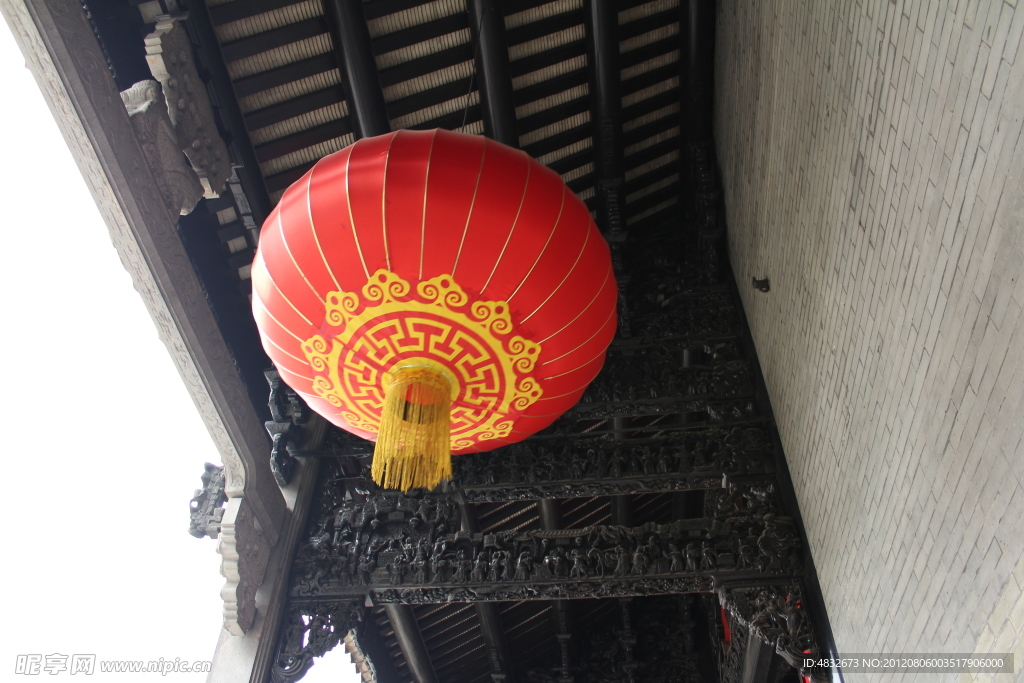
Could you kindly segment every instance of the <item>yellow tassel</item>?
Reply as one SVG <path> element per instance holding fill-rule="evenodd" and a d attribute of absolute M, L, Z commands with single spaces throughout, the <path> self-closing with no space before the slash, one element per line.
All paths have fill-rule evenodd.
<path fill-rule="evenodd" d="M 451 477 L 450 431 L 451 391 L 448 380 L 439 372 L 423 367 L 397 369 L 393 374 L 392 384 L 386 390 L 379 431 L 371 471 L 372 478 L 381 487 L 405 491 L 414 488 L 434 489 L 443 479 Z"/>

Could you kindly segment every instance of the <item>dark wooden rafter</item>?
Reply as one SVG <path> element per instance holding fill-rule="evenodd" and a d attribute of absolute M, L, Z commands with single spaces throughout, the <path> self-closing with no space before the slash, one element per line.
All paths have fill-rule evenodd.
<path fill-rule="evenodd" d="M 348 117 L 309 128 L 301 131 L 258 146 L 256 148 L 256 156 L 261 162 L 281 157 L 285 155 L 344 135 L 352 131 L 352 117 Z"/>
<path fill-rule="evenodd" d="M 474 44 L 477 86 L 479 90 L 486 135 L 509 146 L 518 147 L 519 143 L 506 39 L 504 18 L 499 0 L 467 0 L 471 36 Z"/>
<path fill-rule="evenodd" d="M 468 16 L 460 12 L 419 24 L 413 27 L 389 33 L 374 39 L 374 45 L 377 52 L 382 54 L 468 28 L 469 24 Z"/>
<path fill-rule="evenodd" d="M 341 86 L 332 86 L 324 89 L 314 91 L 267 107 L 250 112 L 245 115 L 246 123 L 250 130 L 254 130 L 271 125 L 332 105 L 344 99 L 345 94 Z"/>
<path fill-rule="evenodd" d="M 362 2 L 358 0 L 327 0 L 324 4 L 338 61 L 341 66 L 343 84 L 348 95 L 349 112 L 356 137 L 370 137 L 387 133 L 391 130 Z"/>
<path fill-rule="evenodd" d="M 586 50 L 585 40 L 576 40 L 531 55 L 525 56 L 511 62 L 510 71 L 513 78 L 521 76 L 585 54 Z"/>
<path fill-rule="evenodd" d="M 214 6 L 209 9 L 210 16 L 214 25 L 218 26 L 248 18 L 267 12 L 273 11 L 294 4 L 297 0 L 247 0 L 243 2 L 231 2 Z"/>
<path fill-rule="evenodd" d="M 462 43 L 431 54 L 429 59 L 414 59 L 379 70 L 380 84 L 385 87 L 424 76 L 439 70 L 451 67 L 473 59 L 473 52 L 470 44 Z"/>
<path fill-rule="evenodd" d="M 332 53 L 325 53 L 235 80 L 234 85 L 235 91 L 238 97 L 243 97 L 284 85 L 337 68 L 338 63 L 336 56 Z M 245 3 L 230 3 L 221 7 Z"/>
<path fill-rule="evenodd" d="M 316 17 L 279 27 L 269 31 L 259 33 L 222 44 L 224 58 L 228 61 L 235 61 L 256 55 L 266 51 L 327 33 L 329 28 L 323 17 Z"/>
<path fill-rule="evenodd" d="M 562 13 L 540 20 L 527 23 L 508 31 L 506 35 L 509 45 L 518 45 L 574 27 L 584 23 L 584 17 L 582 12 L 578 10 L 573 10 Z"/>

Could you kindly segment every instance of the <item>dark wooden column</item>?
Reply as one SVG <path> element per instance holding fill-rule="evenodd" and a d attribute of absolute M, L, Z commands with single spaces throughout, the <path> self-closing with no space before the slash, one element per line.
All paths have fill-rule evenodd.
<path fill-rule="evenodd" d="M 537 501 L 542 529 L 553 530 L 562 529 L 562 518 L 561 501 L 557 499 L 542 499 Z"/>
<path fill-rule="evenodd" d="M 416 683 L 434 683 L 438 681 L 417 623 L 413 609 L 410 605 L 398 604 L 385 604 L 385 611 L 400 647 Z"/>
<path fill-rule="evenodd" d="M 611 248 L 613 264 L 621 292 L 629 278 L 624 269 L 622 246 L 626 237 L 624 210 L 625 206 L 622 132 L 618 26 L 618 3 L 614 0 L 587 0 L 585 7 L 586 37 L 595 157 L 594 159 L 599 205 L 598 222 Z M 620 295 L 620 320 L 618 336 L 630 337 L 628 310 L 625 299 Z"/>
<path fill-rule="evenodd" d="M 469 0 L 467 7 L 469 13 L 471 33 L 475 48 L 475 66 L 486 134 L 493 139 L 513 147 L 519 146 L 511 76 L 505 34 L 504 19 L 499 0 Z"/>
<path fill-rule="evenodd" d="M 496 680 L 502 680 L 511 683 L 516 680 L 512 667 L 512 658 L 508 647 L 497 604 L 490 602 L 479 602 L 474 605 L 482 635 L 487 646 L 489 658 L 492 668 L 492 674 Z M 474 509 L 471 505 L 462 502 L 459 506 L 461 531 L 478 534 L 480 530 L 479 522 Z"/>
<path fill-rule="evenodd" d="M 712 136 L 713 80 L 715 18 L 715 2 L 711 0 L 683 0 L 680 5 L 681 60 L 680 58 L 682 100 L 681 113 L 682 139 L 687 142 L 697 142 L 710 140 Z"/>
<path fill-rule="evenodd" d="M 623 179 L 623 160 L 618 25 L 618 3 L 614 0 L 588 0 L 585 7 L 588 59 L 590 67 L 590 89 L 594 119 L 595 169 L 603 189 L 610 183 L 615 183 L 620 192 Z M 611 215 L 610 210 L 620 208 L 608 206 L 606 201 L 604 230 L 621 229 L 621 213 Z"/>
<path fill-rule="evenodd" d="M 341 69 L 351 116 L 357 138 L 368 137 L 384 134 L 391 131 L 384 98 L 378 75 L 370 38 L 361 0 L 328 0 L 323 4 L 330 23 L 332 37 Z"/>

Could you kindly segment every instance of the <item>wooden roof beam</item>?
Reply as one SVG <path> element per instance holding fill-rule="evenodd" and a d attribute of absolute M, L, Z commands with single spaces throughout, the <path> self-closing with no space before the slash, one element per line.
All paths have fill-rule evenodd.
<path fill-rule="evenodd" d="M 499 0 L 468 0 L 467 5 L 472 39 L 475 47 L 475 65 L 486 133 L 489 137 L 512 147 L 518 147 L 519 143 L 504 20 Z"/>
<path fill-rule="evenodd" d="M 370 137 L 390 132 L 391 129 L 373 51 L 368 27 L 361 0 L 328 0 L 323 4 L 329 20 L 330 32 L 340 66 L 356 138 Z"/>

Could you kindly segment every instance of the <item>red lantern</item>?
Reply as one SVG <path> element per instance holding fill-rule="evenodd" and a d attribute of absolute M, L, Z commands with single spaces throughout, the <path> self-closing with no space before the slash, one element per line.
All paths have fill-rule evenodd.
<path fill-rule="evenodd" d="M 615 330 L 617 289 L 607 246 L 585 206 L 552 171 L 518 151 L 486 138 L 449 132 L 404 130 L 363 140 L 325 158 L 288 189 L 264 225 L 252 272 L 254 313 L 265 348 L 284 380 L 326 419 L 355 434 L 378 442 L 372 471 L 379 484 L 396 488 L 431 487 L 450 474 L 450 454 L 483 451 L 521 440 L 545 427 L 576 403 L 601 366 Z"/>

